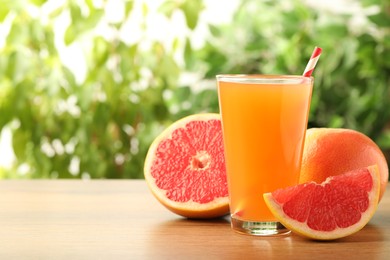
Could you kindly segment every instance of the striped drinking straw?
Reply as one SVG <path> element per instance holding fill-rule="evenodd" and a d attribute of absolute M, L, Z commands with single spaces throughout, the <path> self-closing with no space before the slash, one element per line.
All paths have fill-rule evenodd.
<path fill-rule="evenodd" d="M 304 77 L 310 77 L 313 71 L 320 56 L 322 51 L 322 49 L 316 46 L 307 65 L 303 74 Z"/>

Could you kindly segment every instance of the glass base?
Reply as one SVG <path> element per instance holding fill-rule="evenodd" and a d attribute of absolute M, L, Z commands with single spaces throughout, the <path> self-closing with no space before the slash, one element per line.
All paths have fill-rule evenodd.
<path fill-rule="evenodd" d="M 286 235 L 290 233 L 291 231 L 285 227 L 279 222 L 260 222 L 246 221 L 238 219 L 237 219 L 233 217 L 231 219 L 231 225 L 233 230 L 239 233 L 244 234 L 259 236 L 273 236 Z"/>

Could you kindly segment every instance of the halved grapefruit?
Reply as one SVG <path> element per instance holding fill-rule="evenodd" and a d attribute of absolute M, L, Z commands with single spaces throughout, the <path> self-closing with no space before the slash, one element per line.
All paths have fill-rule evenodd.
<path fill-rule="evenodd" d="M 279 221 L 285 226 L 294 232 L 313 239 L 320 240 L 331 240 L 347 236 L 357 232 L 365 226 L 372 217 L 376 210 L 378 203 L 380 191 L 380 174 L 377 166 L 375 165 L 345 173 L 345 174 L 329 177 L 321 184 L 310 182 L 274 191 L 263 195 L 265 201 L 270 210 Z"/>
<path fill-rule="evenodd" d="M 311 181 L 319 183 L 323 182 L 327 177 L 342 174 L 348 171 L 365 167 L 376 164 L 378 167 L 381 178 L 381 185 L 379 202 L 383 196 L 389 179 L 389 169 L 386 158 L 378 145 L 374 141 L 364 134 L 351 129 L 333 128 L 311 128 L 306 131 L 305 144 L 302 159 L 302 164 L 299 182 L 304 183 Z"/>
<path fill-rule="evenodd" d="M 150 147 L 145 160 L 144 169 L 144 173 L 145 179 L 152 193 L 163 205 L 173 212 L 182 216 L 190 218 L 212 218 L 226 215 L 229 211 L 228 192 L 220 114 L 207 113 L 192 115 L 184 118 L 175 122 L 171 125 L 156 138 Z"/>

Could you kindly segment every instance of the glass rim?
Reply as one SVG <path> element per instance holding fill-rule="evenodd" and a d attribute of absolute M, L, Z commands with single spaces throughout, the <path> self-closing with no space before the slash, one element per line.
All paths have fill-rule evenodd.
<path fill-rule="evenodd" d="M 288 75 L 266 74 L 217 74 L 216 77 L 217 81 L 237 83 L 255 83 L 278 84 L 295 84 L 310 83 L 314 81 L 314 76 L 307 77 L 302 75 Z"/>

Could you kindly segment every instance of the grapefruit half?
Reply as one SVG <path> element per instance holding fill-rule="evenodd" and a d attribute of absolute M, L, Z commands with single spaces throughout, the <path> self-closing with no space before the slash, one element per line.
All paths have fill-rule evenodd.
<path fill-rule="evenodd" d="M 376 211 L 380 192 L 380 176 L 377 165 L 359 169 L 340 175 L 328 177 L 323 183 L 319 184 L 312 182 L 301 184 L 272 192 L 263 195 L 265 201 L 270 210 L 281 223 L 294 232 L 313 239 L 320 240 L 331 240 L 347 236 L 357 232 L 365 226 Z"/>
<path fill-rule="evenodd" d="M 144 176 L 149 188 L 155 197 L 167 208 L 173 212 L 182 216 L 190 218 L 212 218 L 226 215 L 229 211 L 228 192 L 223 144 L 220 114 L 207 113 L 192 115 L 184 118 L 173 123 L 154 140 L 149 149 L 145 160 L 144 169 Z"/>
<path fill-rule="evenodd" d="M 327 177 L 341 174 L 356 169 L 367 167 L 371 165 L 378 165 L 379 172 L 381 176 L 381 188 L 379 202 L 383 196 L 389 179 L 389 168 L 384 154 L 375 142 L 367 136 L 357 131 L 351 129 L 335 128 L 311 128 L 306 131 L 306 136 L 302 160 L 302 164 L 299 183 L 305 183 L 311 181 L 322 183 Z"/>

